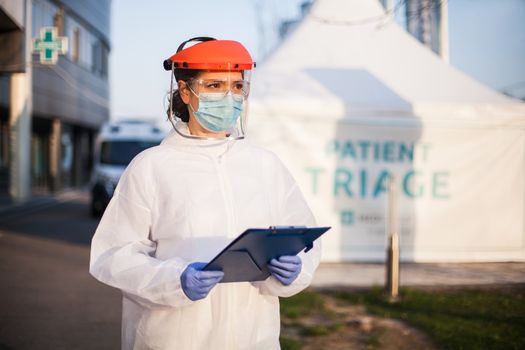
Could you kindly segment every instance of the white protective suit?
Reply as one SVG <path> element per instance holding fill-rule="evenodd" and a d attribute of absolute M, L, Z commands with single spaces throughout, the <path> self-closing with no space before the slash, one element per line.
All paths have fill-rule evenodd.
<path fill-rule="evenodd" d="M 185 138 L 172 131 L 159 146 L 147 150 L 138 155 L 127 168 L 118 185 L 92 240 L 90 273 L 99 280 L 123 291 L 122 349 L 177 349 L 181 350 L 202 349 L 279 349 L 280 318 L 278 298 L 294 295 L 308 286 L 320 259 L 320 241 L 307 253 L 300 253 L 303 263 L 299 277 L 289 286 L 282 285 L 274 277 L 258 282 L 230 283 L 218 284 L 204 299 L 194 302 L 188 299 L 181 288 L 180 276 L 189 263 L 209 261 L 245 229 L 253 227 L 263 228 L 280 225 L 315 225 L 315 221 L 295 181 L 281 162 L 273 153 L 252 145 L 248 141 L 198 140 Z"/>

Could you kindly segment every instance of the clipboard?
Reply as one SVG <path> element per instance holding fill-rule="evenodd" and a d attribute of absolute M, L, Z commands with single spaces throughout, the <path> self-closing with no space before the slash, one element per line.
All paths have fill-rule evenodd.
<path fill-rule="evenodd" d="M 256 228 L 248 229 L 240 235 L 227 246 L 202 269 L 205 270 L 222 270 L 225 274 L 220 283 L 258 281 L 264 280 L 270 276 L 270 272 L 267 267 L 267 263 L 272 259 L 284 255 L 295 255 L 304 250 L 306 252 L 313 248 L 313 242 L 332 227 L 313 227 L 309 228 L 302 226 L 287 226 L 285 227 L 271 227 L 266 229 Z"/>

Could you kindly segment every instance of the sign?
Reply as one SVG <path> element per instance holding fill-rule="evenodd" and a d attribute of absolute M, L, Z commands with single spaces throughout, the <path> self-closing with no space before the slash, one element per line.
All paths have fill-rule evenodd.
<path fill-rule="evenodd" d="M 65 54 L 68 48 L 68 44 L 67 37 L 59 37 L 57 33 L 57 27 L 43 27 L 40 31 L 40 37 L 33 39 L 33 53 L 40 53 L 40 63 L 45 64 L 56 64 L 58 58 L 58 54 Z"/>
<path fill-rule="evenodd" d="M 439 262 L 500 261 L 523 260 L 525 256 L 525 200 L 525 134 L 523 130 L 506 127 L 494 128 L 480 125 L 470 128 L 453 125 L 437 127 L 405 127 L 390 125 L 367 125 L 342 121 L 302 119 L 295 120 L 284 117 L 273 121 L 263 118 L 251 127 L 257 135 L 257 141 L 276 152 L 293 174 L 312 209 L 318 225 L 334 227 L 323 239 L 323 260 L 332 262 L 345 261 L 381 261 L 386 257 L 387 200 L 388 179 L 395 175 L 399 195 L 397 200 L 401 258 L 406 261 Z"/>

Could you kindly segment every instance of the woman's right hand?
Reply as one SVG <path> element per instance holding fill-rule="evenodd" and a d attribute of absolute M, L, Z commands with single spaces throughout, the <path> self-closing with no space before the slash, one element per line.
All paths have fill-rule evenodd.
<path fill-rule="evenodd" d="M 220 271 L 205 271 L 201 270 L 207 265 L 203 262 L 196 262 L 187 266 L 181 275 L 181 285 L 184 292 L 189 299 L 193 301 L 199 300 L 205 298 L 209 292 L 224 276 L 224 272 Z"/>

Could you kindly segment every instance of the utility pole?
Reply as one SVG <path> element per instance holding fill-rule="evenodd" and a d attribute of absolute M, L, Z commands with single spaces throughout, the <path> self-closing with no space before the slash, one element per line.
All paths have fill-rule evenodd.
<path fill-rule="evenodd" d="M 444 62 L 449 63 L 449 47 L 448 24 L 448 0 L 443 0 L 440 2 L 439 15 L 439 51 L 440 55 Z"/>
<path fill-rule="evenodd" d="M 263 5 L 260 0 L 255 0 L 254 2 L 255 10 L 255 14 L 257 22 L 258 34 L 258 56 L 257 60 L 261 62 L 266 55 L 266 33 L 264 21 L 264 10 Z"/>
<path fill-rule="evenodd" d="M 392 175 L 389 182 L 388 189 L 387 222 L 386 226 L 387 230 L 388 240 L 386 265 L 386 291 L 391 301 L 397 301 L 399 296 L 399 275 L 400 271 L 399 266 L 399 244 L 398 223 L 397 218 L 398 214 L 397 209 L 397 190 L 395 177 Z"/>

